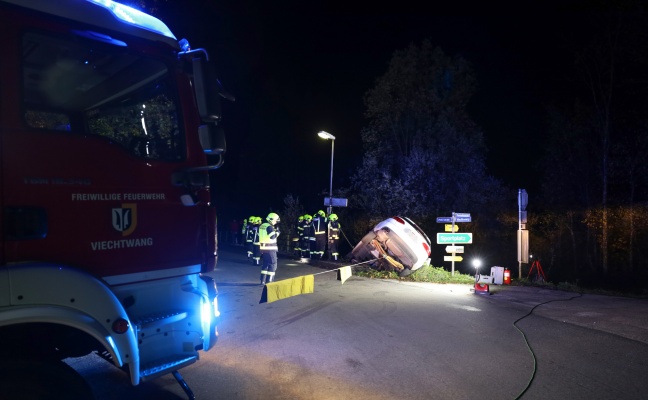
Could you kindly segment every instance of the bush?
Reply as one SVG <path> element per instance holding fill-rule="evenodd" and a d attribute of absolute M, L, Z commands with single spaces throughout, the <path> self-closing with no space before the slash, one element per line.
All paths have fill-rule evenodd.
<path fill-rule="evenodd" d="M 449 283 L 472 284 L 476 280 L 473 276 L 462 274 L 456 271 L 453 276 L 450 272 L 441 267 L 435 267 L 426 264 L 422 267 L 404 279 L 419 282 Z"/>
<path fill-rule="evenodd" d="M 397 279 L 405 281 L 439 283 L 443 283 L 470 284 L 474 283 L 474 277 L 466 274 L 462 274 L 456 271 L 453 276 L 450 272 L 441 267 L 434 267 L 426 264 L 419 269 L 408 276 L 404 277 L 399 277 L 398 273 L 394 271 L 379 271 L 369 268 L 359 269 L 355 271 L 355 275 L 380 279 Z"/>

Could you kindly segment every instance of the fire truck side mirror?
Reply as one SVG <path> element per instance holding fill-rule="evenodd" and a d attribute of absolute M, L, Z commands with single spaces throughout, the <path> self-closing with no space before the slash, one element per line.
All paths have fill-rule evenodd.
<path fill-rule="evenodd" d="M 222 128 L 211 123 L 200 125 L 199 130 L 199 139 L 204 152 L 209 155 L 221 155 L 225 153 L 226 149 L 226 142 L 224 130 Z"/>
<path fill-rule="evenodd" d="M 199 109 L 200 118 L 205 122 L 213 122 L 217 123 L 222 119 L 221 110 L 221 105 L 220 98 L 222 97 L 233 102 L 235 99 L 231 94 L 227 93 L 218 79 L 215 71 L 205 58 L 197 57 L 192 60 L 193 65 L 194 83 L 194 87 L 198 109 Z"/>
<path fill-rule="evenodd" d="M 221 108 L 220 99 L 216 87 L 216 80 L 215 72 L 211 70 L 209 64 L 204 58 L 193 58 L 194 87 L 198 109 L 201 120 L 205 122 L 217 122 L 221 120 Z"/>

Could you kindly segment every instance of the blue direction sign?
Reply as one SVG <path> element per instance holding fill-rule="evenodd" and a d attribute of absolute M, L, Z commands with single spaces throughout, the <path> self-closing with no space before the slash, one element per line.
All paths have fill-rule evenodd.
<path fill-rule="evenodd" d="M 471 215 L 468 213 L 454 213 L 454 221 L 455 223 L 460 222 L 471 222 Z M 452 223 L 453 221 L 453 217 L 437 217 L 436 220 L 437 223 Z"/>
<path fill-rule="evenodd" d="M 437 233 L 437 244 L 468 244 L 472 243 L 472 233 Z"/>

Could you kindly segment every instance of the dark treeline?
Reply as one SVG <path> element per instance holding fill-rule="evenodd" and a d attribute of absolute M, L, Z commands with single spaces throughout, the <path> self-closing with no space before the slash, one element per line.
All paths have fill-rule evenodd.
<path fill-rule="evenodd" d="M 554 99 L 547 107 L 546 144 L 542 167 L 543 181 L 540 200 L 533 218 L 533 239 L 545 262 L 558 279 L 626 287 L 646 287 L 645 280 L 648 276 L 647 246 L 648 242 L 648 168 L 645 155 L 648 148 L 648 62 L 646 18 L 645 7 L 630 3 L 619 3 L 614 9 L 603 8 L 587 14 L 581 41 L 574 45 L 572 68 L 566 70 L 563 97 Z"/>

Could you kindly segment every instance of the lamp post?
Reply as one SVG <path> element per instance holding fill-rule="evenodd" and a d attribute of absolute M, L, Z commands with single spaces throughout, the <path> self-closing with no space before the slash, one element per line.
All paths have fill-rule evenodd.
<path fill-rule="evenodd" d="M 475 268 L 475 283 L 479 282 L 478 281 L 478 272 L 479 268 L 481 265 L 481 260 L 479 259 L 474 259 L 472 262 L 472 263 Z"/>
<path fill-rule="evenodd" d="M 328 211 L 329 216 L 332 212 L 332 187 L 333 171 L 334 149 L 334 142 L 336 138 L 331 134 L 325 131 L 318 132 L 318 136 L 322 138 L 327 140 L 331 140 L 331 156 L 330 177 L 329 198 Z"/>

